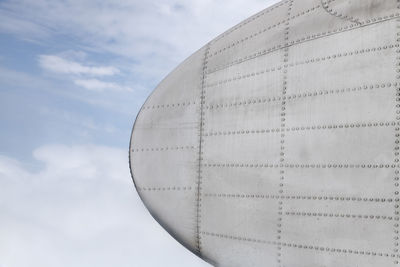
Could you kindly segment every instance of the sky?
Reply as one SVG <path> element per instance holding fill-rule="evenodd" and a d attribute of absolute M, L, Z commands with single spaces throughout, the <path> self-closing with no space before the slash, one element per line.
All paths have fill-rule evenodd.
<path fill-rule="evenodd" d="M 144 267 L 209 266 L 175 241 L 154 221 L 141 202 L 134 188 L 129 171 L 128 151 L 131 129 L 138 111 L 147 97 L 160 81 L 181 62 L 209 41 L 237 23 L 277 2 L 277 0 L 73 0 L 0 0 L 0 267 L 86 267 L 93 266 Z"/>

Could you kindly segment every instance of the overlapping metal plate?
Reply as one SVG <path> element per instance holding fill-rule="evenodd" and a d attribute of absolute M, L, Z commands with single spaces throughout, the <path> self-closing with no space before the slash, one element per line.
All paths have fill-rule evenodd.
<path fill-rule="evenodd" d="M 143 106 L 133 128 L 130 151 L 130 164 L 135 185 L 143 201 L 159 223 L 186 247 L 216 266 L 283 266 L 290 267 L 337 266 L 384 267 L 397 266 L 399 259 L 399 224 L 400 60 L 400 3 L 396 0 L 285 0 L 255 15 L 213 40 L 186 60 L 161 82 Z"/>

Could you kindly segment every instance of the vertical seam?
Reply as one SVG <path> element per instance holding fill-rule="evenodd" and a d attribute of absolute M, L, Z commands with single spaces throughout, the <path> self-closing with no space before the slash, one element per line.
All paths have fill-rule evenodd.
<path fill-rule="evenodd" d="M 199 124 L 198 141 L 199 139 L 198 163 L 196 187 L 197 187 L 196 196 L 196 235 L 195 239 L 196 245 L 196 249 L 199 256 L 201 256 L 201 235 L 200 237 L 201 229 L 201 212 L 202 190 L 202 171 L 201 166 L 202 168 L 203 152 L 203 142 L 204 144 L 203 134 L 205 122 L 204 114 L 205 100 L 205 79 L 207 71 L 207 60 L 209 52 L 210 46 L 210 42 L 206 46 L 203 59 L 201 72 L 202 72 L 200 88 L 200 102 L 199 100 L 200 106 Z"/>
<path fill-rule="evenodd" d="M 280 119 L 280 127 L 281 133 L 280 138 L 280 155 L 279 188 L 279 195 L 283 195 L 284 191 L 283 191 L 285 175 L 285 170 L 284 166 L 285 160 L 285 143 L 286 113 L 286 104 L 287 82 L 288 63 L 289 57 L 289 40 L 290 20 L 287 20 L 286 24 L 285 22 L 284 39 L 285 45 L 283 59 L 283 66 L 282 97 Z M 281 242 L 282 236 L 283 207 L 283 197 L 278 202 L 278 211 L 277 234 L 277 243 L 278 241 L 277 250 L 277 258 L 278 266 L 282 266 L 282 257 L 283 259 Z M 293 4 L 294 0 L 290 0 L 288 8 L 287 15 L 288 19 L 290 17 Z"/>
<path fill-rule="evenodd" d="M 399 156 L 400 131 L 400 128 L 397 124 L 395 127 L 395 133 L 394 156 L 394 162 L 396 167 L 394 177 L 394 196 L 395 200 L 394 207 L 394 214 L 395 218 L 394 229 L 394 252 L 399 258 L 399 210 L 400 212 L 399 206 L 400 202 L 399 201 L 399 168 L 398 164 L 400 159 Z M 396 121 L 399 122 L 400 120 L 400 87 L 396 86 L 395 106 L 396 114 Z M 400 49 L 396 47 L 396 61 L 395 59 L 396 65 L 395 67 L 396 71 L 396 80 L 400 80 Z M 400 45 L 400 19 L 396 19 L 396 43 Z M 397 9 L 400 10 L 400 0 L 396 0 L 397 2 Z M 396 265 L 400 263 L 397 258 L 394 262 Z"/>

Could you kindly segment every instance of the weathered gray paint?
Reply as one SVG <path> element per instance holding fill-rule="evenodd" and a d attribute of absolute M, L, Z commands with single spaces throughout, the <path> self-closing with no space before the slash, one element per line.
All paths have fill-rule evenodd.
<path fill-rule="evenodd" d="M 143 106 L 136 120 L 131 139 L 130 161 L 133 178 L 139 194 L 154 217 L 183 245 L 216 266 L 275 266 L 298 267 L 327 266 L 397 266 L 399 258 L 399 206 L 400 76 L 400 39 L 399 4 L 397 0 L 286 0 L 255 15 L 215 39 L 187 59 L 162 81 Z"/>

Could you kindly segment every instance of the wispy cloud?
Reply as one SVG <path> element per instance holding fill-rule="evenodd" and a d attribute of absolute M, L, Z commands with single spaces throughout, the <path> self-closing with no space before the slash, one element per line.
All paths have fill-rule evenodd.
<path fill-rule="evenodd" d="M 57 73 L 79 75 L 102 76 L 111 76 L 119 73 L 120 71 L 116 68 L 112 66 L 91 66 L 85 65 L 81 63 L 63 58 L 55 55 L 39 55 L 39 63 L 41 67 L 49 71 Z"/>
<path fill-rule="evenodd" d="M 114 83 L 101 81 L 97 79 L 79 79 L 74 81 L 76 85 L 80 86 L 88 90 L 97 91 L 113 90 L 118 91 L 133 91 L 132 88 L 124 86 Z"/>
<path fill-rule="evenodd" d="M 103 77 L 108 76 L 112 78 L 116 75 L 122 73 L 119 69 L 113 66 L 102 66 L 91 63 L 84 63 L 57 55 L 40 55 L 38 59 L 39 66 L 45 70 L 54 73 L 64 75 L 66 79 L 72 80 L 74 84 L 89 91 L 98 92 L 107 91 L 132 92 L 132 88 L 121 84 L 115 81 L 104 81 L 93 77 Z M 73 51 L 73 53 L 68 51 L 63 53 L 68 55 L 79 55 L 81 61 L 86 58 L 86 54 L 80 51 Z"/>
<path fill-rule="evenodd" d="M 214 37 L 226 30 L 235 24 L 274 3 L 280 0 L 222 0 L 218 1 L 206 0 L 156 0 L 148 1 L 134 0 L 130 1 L 120 0 L 105 2 L 100 0 L 84 1 L 76 0 L 58 1 L 5 0 L 0 3 L 0 10 L 7 10 L 7 16 L 3 24 L 9 24 L 14 23 L 15 27 L 6 29 L 18 36 L 26 36 L 25 22 L 38 27 L 30 27 L 33 37 L 37 31 L 37 38 L 49 40 L 62 36 L 67 36 L 78 44 L 84 50 L 112 54 L 133 61 L 135 66 L 134 70 L 144 79 L 153 80 L 160 80 L 181 61 Z M 40 34 L 41 30 L 47 32 L 47 38 Z M 12 21 L 21 21 L 18 25 Z"/>
<path fill-rule="evenodd" d="M 9 98 L 15 101 L 16 97 L 26 98 L 27 93 L 19 93 L 15 89 L 17 88 L 21 92 L 25 90 L 29 93 L 35 92 L 37 96 L 47 95 L 43 99 L 51 99 L 54 97 L 59 97 L 63 98 L 65 103 L 69 103 L 77 101 L 86 105 L 110 111 L 126 114 L 130 114 L 134 113 L 139 109 L 146 97 L 147 92 L 145 88 L 136 82 L 127 80 L 122 84 L 114 82 L 99 82 L 98 88 L 89 89 L 85 88 L 90 86 L 88 81 L 84 86 L 84 80 L 89 80 L 94 78 L 84 76 L 64 75 L 57 77 L 65 81 L 69 81 L 73 83 L 66 82 L 60 83 L 59 79 L 53 80 L 42 75 L 38 75 L 27 72 L 23 72 L 4 67 L 0 63 L 0 86 L 3 90 L 0 93 L 0 103 L 2 107 L 6 106 L 3 102 L 10 102 Z M 75 84 L 77 80 L 82 80 L 81 84 Z M 7 113 L 5 110 L 0 108 L 3 112 Z M 39 102 L 43 105 L 46 102 Z M 24 102 L 23 100 L 18 102 Z"/>

